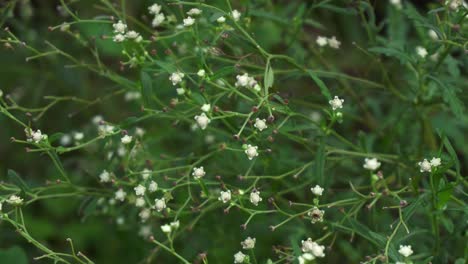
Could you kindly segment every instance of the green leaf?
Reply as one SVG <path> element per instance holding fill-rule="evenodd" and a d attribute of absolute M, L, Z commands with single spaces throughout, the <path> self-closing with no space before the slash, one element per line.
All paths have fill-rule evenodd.
<path fill-rule="evenodd" d="M 443 99 L 456 117 L 463 119 L 464 117 L 464 106 L 463 102 L 459 99 L 456 93 L 456 88 L 452 86 L 447 82 L 442 81 L 434 76 L 428 75 L 427 77 L 437 83 L 441 89 L 441 91 L 443 95 Z"/>
<path fill-rule="evenodd" d="M 177 68 L 173 65 L 175 65 L 174 63 L 170 63 L 162 61 L 155 61 L 155 65 L 156 64 L 161 68 L 167 72 L 170 73 L 176 72 L 177 70 Z"/>
<path fill-rule="evenodd" d="M 267 89 L 271 87 L 273 87 L 272 86 L 274 82 L 274 74 L 273 69 L 269 63 L 268 64 L 265 70 L 264 81 L 265 88 Z"/>
<path fill-rule="evenodd" d="M 48 138 L 49 143 L 52 143 L 61 138 L 66 134 L 62 133 L 58 132 L 60 133 L 55 133 Z"/>
<path fill-rule="evenodd" d="M 309 75 L 313 80 L 319 87 L 321 91 L 322 95 L 324 95 L 325 96 L 327 100 L 331 100 L 331 94 L 329 90 L 323 82 L 323 81 L 318 78 L 316 74 L 309 70 L 310 71 L 307 71 Z"/>
<path fill-rule="evenodd" d="M 7 173 L 9 180 L 21 189 L 23 193 L 27 192 L 30 188 L 27 185 L 17 173 L 13 170 L 9 169 Z"/>
<path fill-rule="evenodd" d="M 205 99 L 204 98 L 200 93 L 195 92 L 191 94 L 192 99 L 198 104 L 201 105 L 205 103 Z"/>
<path fill-rule="evenodd" d="M 5 264 L 28 264 L 28 260 L 25 251 L 21 248 L 17 246 L 13 246 L 13 247 L 6 249 L 0 249 L 0 263 Z"/>
<path fill-rule="evenodd" d="M 390 57 L 394 57 L 400 60 L 401 63 L 404 64 L 412 60 L 411 59 L 407 54 L 404 53 L 404 52 L 394 48 L 388 47 L 374 47 L 367 49 L 370 51 L 378 54 L 382 54 Z"/>
<path fill-rule="evenodd" d="M 460 162 L 456 153 L 455 150 L 446 136 L 443 136 L 442 139 L 443 144 L 448 152 L 451 158 L 455 164 L 455 167 L 457 175 L 457 179 L 461 179 L 460 168 Z M 440 136 L 440 131 L 439 134 Z"/>
<path fill-rule="evenodd" d="M 447 203 L 450 199 L 451 196 L 453 192 L 453 186 L 450 185 L 450 183 L 447 187 L 437 193 L 437 207 L 438 209 L 442 209 Z"/>
<path fill-rule="evenodd" d="M 225 66 L 227 67 L 223 67 L 215 71 L 215 72 L 211 78 L 211 79 L 216 80 L 222 77 L 230 74 L 234 72 L 235 72 L 235 68 L 232 66 Z"/>
<path fill-rule="evenodd" d="M 141 86 L 141 91 L 143 99 L 144 104 L 145 106 L 149 106 L 153 93 L 152 86 L 152 80 L 149 74 L 143 71 L 142 70 L 140 74 Z"/>
<path fill-rule="evenodd" d="M 315 171 L 315 175 L 318 179 L 318 182 L 322 185 L 324 185 L 324 173 L 323 173 L 325 165 L 325 143 L 323 138 L 320 138 L 319 146 L 316 153 L 315 162 L 315 168 L 314 166 Z"/>

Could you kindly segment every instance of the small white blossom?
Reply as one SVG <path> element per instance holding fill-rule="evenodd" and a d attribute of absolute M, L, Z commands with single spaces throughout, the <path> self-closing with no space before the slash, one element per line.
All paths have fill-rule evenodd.
<path fill-rule="evenodd" d="M 217 22 L 221 24 L 221 23 L 225 23 L 226 19 L 224 16 L 222 16 L 218 18 L 217 21 Z"/>
<path fill-rule="evenodd" d="M 36 143 L 38 143 L 43 140 L 47 139 L 47 135 L 43 134 L 42 134 L 41 130 L 36 130 L 36 131 L 27 128 L 26 130 L 25 128 L 26 138 L 27 136 L 27 141 L 33 141 Z"/>
<path fill-rule="evenodd" d="M 152 27 L 157 27 L 161 25 L 165 20 L 165 15 L 162 13 L 158 13 L 160 14 L 155 15 L 154 20 L 153 18 L 151 25 L 152 23 Z"/>
<path fill-rule="evenodd" d="M 191 18 L 193 17 L 188 16 L 187 18 L 183 19 L 183 25 L 186 27 L 192 26 L 195 22 L 195 19 Z"/>
<path fill-rule="evenodd" d="M 311 238 L 306 239 L 308 240 L 303 240 L 301 241 L 302 245 L 302 251 L 305 253 L 310 253 L 314 255 L 314 257 L 325 257 L 324 251 L 325 249 L 325 247 L 315 242 L 313 242 Z"/>
<path fill-rule="evenodd" d="M 151 181 L 148 187 L 148 191 L 152 193 L 156 191 L 157 191 L 158 187 L 158 185 L 155 181 Z"/>
<path fill-rule="evenodd" d="M 149 13 L 155 15 L 160 13 L 162 8 L 163 7 L 157 4 L 154 4 L 148 7 Z"/>
<path fill-rule="evenodd" d="M 245 154 L 247 155 L 249 160 L 251 160 L 259 155 L 258 152 L 258 148 L 257 146 L 253 146 L 249 144 L 245 150 Z"/>
<path fill-rule="evenodd" d="M 200 15 L 202 12 L 203 11 L 197 8 L 194 8 L 190 9 L 187 13 L 187 15 L 192 16 Z"/>
<path fill-rule="evenodd" d="M 390 3 L 396 7 L 397 9 L 401 9 L 402 7 L 402 5 L 401 0 L 390 0 Z"/>
<path fill-rule="evenodd" d="M 169 79 L 172 83 L 174 86 L 181 82 L 185 75 L 184 74 L 184 73 L 179 72 L 176 72 L 172 73 L 170 77 L 169 78 Z"/>
<path fill-rule="evenodd" d="M 229 190 L 225 191 L 221 191 L 220 194 L 220 198 L 219 196 L 218 200 L 224 202 L 222 203 L 226 203 L 230 201 L 231 199 L 231 191 Z"/>
<path fill-rule="evenodd" d="M 174 221 L 170 223 L 171 228 L 174 230 L 178 229 L 180 225 L 180 221 L 178 220 L 176 221 Z"/>
<path fill-rule="evenodd" d="M 439 38 L 437 33 L 433 29 L 429 29 L 428 32 L 429 37 L 433 40 L 438 40 Z"/>
<path fill-rule="evenodd" d="M 399 253 L 405 257 L 408 257 L 413 254 L 413 253 L 412 249 L 410 245 L 400 245 L 400 247 L 398 251 Z"/>
<path fill-rule="evenodd" d="M 303 264 L 307 263 L 307 262 L 315 259 L 315 256 L 313 254 L 309 253 L 306 253 L 302 254 L 302 255 L 298 257 L 299 264 Z"/>
<path fill-rule="evenodd" d="M 172 229 L 170 225 L 168 224 L 166 224 L 162 226 L 161 227 L 162 232 L 167 233 L 171 233 Z"/>
<path fill-rule="evenodd" d="M 95 116 L 91 119 L 91 121 L 92 123 L 97 126 L 97 125 L 101 125 L 99 124 L 104 121 L 104 119 L 101 115 L 97 115 Z"/>
<path fill-rule="evenodd" d="M 262 131 L 268 127 L 266 123 L 266 119 L 262 119 L 256 118 L 256 120 L 254 126 L 255 127 L 260 131 Z"/>
<path fill-rule="evenodd" d="M 109 176 L 111 176 L 110 173 L 105 170 L 104 171 L 103 170 L 99 176 L 100 180 L 100 182 L 101 182 L 105 183 L 110 181 L 111 177 Z"/>
<path fill-rule="evenodd" d="M 325 189 L 318 185 L 314 186 L 316 187 L 311 188 L 312 193 L 317 196 L 322 196 L 324 190 Z"/>
<path fill-rule="evenodd" d="M 424 161 L 418 163 L 418 164 L 420 167 L 420 172 L 431 172 L 431 167 L 432 167 L 430 162 L 426 159 L 422 160 Z"/>
<path fill-rule="evenodd" d="M 365 162 L 363 166 L 365 169 L 373 171 L 377 170 L 381 165 L 381 163 L 375 158 L 365 158 Z"/>
<path fill-rule="evenodd" d="M 308 216 L 312 218 L 311 219 L 312 224 L 314 224 L 318 222 L 323 222 L 323 216 L 325 212 L 323 211 L 325 210 L 321 210 L 316 207 L 315 207 L 310 211 L 308 212 Z"/>
<path fill-rule="evenodd" d="M 439 158 L 433 157 L 430 162 L 432 168 L 433 167 L 437 167 L 441 165 L 441 159 Z"/>
<path fill-rule="evenodd" d="M 117 33 L 121 33 L 121 34 L 125 33 L 126 29 L 127 29 L 127 25 L 120 20 L 117 23 L 113 24 L 114 32 Z"/>
<path fill-rule="evenodd" d="M 136 195 L 139 196 L 143 196 L 145 194 L 146 188 L 145 186 L 144 188 L 144 186 L 140 184 L 141 185 L 139 185 L 134 188 L 135 192 Z"/>
<path fill-rule="evenodd" d="M 5 201 L 8 203 L 14 205 L 21 205 L 23 203 L 23 199 L 20 197 L 16 195 L 12 195 Z"/>
<path fill-rule="evenodd" d="M 250 202 L 256 206 L 258 206 L 258 203 L 262 201 L 262 198 L 260 196 L 260 192 L 256 190 L 253 190 L 250 194 Z"/>
<path fill-rule="evenodd" d="M 160 212 L 166 208 L 166 205 L 165 198 L 160 198 L 162 199 L 155 199 L 155 204 L 154 206 L 157 211 Z"/>
<path fill-rule="evenodd" d="M 256 86 L 257 84 L 256 80 L 252 77 L 249 76 L 248 73 L 244 73 L 243 75 L 237 75 L 236 78 L 237 80 L 235 84 L 236 87 L 245 87 L 252 88 Z"/>
<path fill-rule="evenodd" d="M 143 178 L 145 180 L 146 180 L 152 175 L 152 171 L 146 168 L 141 172 L 142 179 Z"/>
<path fill-rule="evenodd" d="M 331 48 L 338 49 L 340 48 L 341 42 L 337 40 L 335 36 L 331 37 L 333 38 L 328 38 L 328 44 Z"/>
<path fill-rule="evenodd" d="M 73 132 L 73 137 L 75 141 L 81 141 L 84 137 L 84 133 L 80 132 L 75 132 L 74 134 Z"/>
<path fill-rule="evenodd" d="M 241 245 L 243 249 L 253 249 L 255 247 L 256 239 L 256 238 L 247 237 L 244 241 L 241 242 Z"/>
<path fill-rule="evenodd" d="M 60 139 L 60 144 L 63 146 L 68 146 L 72 141 L 72 139 L 70 135 L 68 134 L 64 134 Z"/>
<path fill-rule="evenodd" d="M 331 106 L 333 110 L 335 110 L 339 108 L 343 108 L 344 99 L 341 99 L 337 96 L 335 96 L 334 99 L 330 100 L 329 103 Z"/>
<path fill-rule="evenodd" d="M 130 39 L 135 39 L 139 37 L 141 35 L 135 31 L 131 30 L 132 31 L 128 31 L 126 34 L 126 37 Z"/>
<path fill-rule="evenodd" d="M 204 77 L 206 72 L 205 71 L 204 69 L 200 69 L 197 73 L 198 76 L 200 77 Z"/>
<path fill-rule="evenodd" d="M 135 206 L 140 208 L 144 206 L 145 204 L 145 199 L 143 197 L 139 197 L 137 198 L 136 198 L 135 202 Z"/>
<path fill-rule="evenodd" d="M 316 40 L 316 43 L 320 46 L 322 47 L 328 44 L 328 40 L 327 38 L 322 36 L 318 36 Z"/>
<path fill-rule="evenodd" d="M 427 50 L 424 47 L 418 46 L 417 45 L 416 50 L 417 55 L 421 57 L 421 58 L 425 58 L 428 54 Z"/>
<path fill-rule="evenodd" d="M 185 89 L 181 88 L 177 88 L 176 91 L 178 95 L 182 95 L 185 94 Z"/>
<path fill-rule="evenodd" d="M 241 13 L 237 10 L 233 10 L 231 14 L 232 17 L 234 21 L 237 21 L 235 22 L 239 21 L 240 17 L 241 17 Z"/>
<path fill-rule="evenodd" d="M 132 139 L 132 136 L 126 135 L 124 135 L 121 139 L 122 144 L 127 144 L 131 143 Z"/>
<path fill-rule="evenodd" d="M 244 254 L 240 251 L 238 252 L 234 255 L 234 263 L 238 264 L 239 263 L 243 263 L 245 259 L 246 255 Z"/>
<path fill-rule="evenodd" d="M 140 211 L 139 216 L 142 222 L 145 222 L 151 215 L 151 211 L 148 209 L 142 209 L 144 210 Z"/>
<path fill-rule="evenodd" d="M 113 37 L 113 41 L 116 42 L 123 42 L 125 40 L 125 36 L 122 34 L 117 34 Z"/>
<path fill-rule="evenodd" d="M 204 167 L 202 166 L 197 168 L 195 167 L 193 170 L 192 175 L 193 175 L 195 179 L 199 179 L 205 176 L 206 172 L 204 171 Z"/>
<path fill-rule="evenodd" d="M 115 194 L 115 199 L 120 201 L 124 201 L 126 196 L 127 195 L 125 191 L 122 190 L 124 189 L 119 189 Z"/>
<path fill-rule="evenodd" d="M 200 109 L 204 112 L 209 112 L 211 108 L 211 105 L 209 104 L 203 104 L 201 108 Z"/>
<path fill-rule="evenodd" d="M 195 116 L 194 119 L 195 119 L 198 126 L 203 130 L 205 130 L 208 125 L 211 121 L 206 115 L 207 114 L 203 113 L 202 114 Z"/>

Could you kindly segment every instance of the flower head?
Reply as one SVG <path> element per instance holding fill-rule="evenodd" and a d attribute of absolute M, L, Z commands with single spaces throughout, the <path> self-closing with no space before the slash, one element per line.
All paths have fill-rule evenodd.
<path fill-rule="evenodd" d="M 126 29 L 127 29 L 127 25 L 120 20 L 117 23 L 113 24 L 114 32 L 117 33 L 121 33 L 121 34 L 125 33 Z"/>
<path fill-rule="evenodd" d="M 156 192 L 158 188 L 158 184 L 154 181 L 151 181 L 148 187 L 148 191 L 151 193 Z"/>
<path fill-rule="evenodd" d="M 221 24 L 224 23 L 225 23 L 226 19 L 224 16 L 222 16 L 218 18 L 217 21 L 217 22 Z"/>
<path fill-rule="evenodd" d="M 231 15 L 234 21 L 237 21 L 235 22 L 239 21 L 240 17 L 241 17 L 241 13 L 237 10 L 233 10 L 231 13 Z"/>
<path fill-rule="evenodd" d="M 412 249 L 410 245 L 400 245 L 400 247 L 398 251 L 399 253 L 405 257 L 408 257 L 413 254 L 413 253 Z"/>
<path fill-rule="evenodd" d="M 122 144 L 127 144 L 131 143 L 132 139 L 132 136 L 126 135 L 124 135 L 121 139 Z"/>
<path fill-rule="evenodd" d="M 229 190 L 225 191 L 221 191 L 220 194 L 220 198 L 219 196 L 218 200 L 224 202 L 222 203 L 226 203 L 230 201 L 231 199 L 231 191 Z"/>
<path fill-rule="evenodd" d="M 146 180 L 152 175 L 152 171 L 146 168 L 141 172 L 142 179 L 143 178 L 145 180 Z"/>
<path fill-rule="evenodd" d="M 253 158 L 258 156 L 259 155 L 258 152 L 258 148 L 257 146 L 253 146 L 249 144 L 248 143 L 246 150 L 245 148 L 245 153 L 248 157 L 249 160 L 252 160 Z"/>
<path fill-rule="evenodd" d="M 381 163 L 375 158 L 369 159 L 371 158 L 365 158 L 365 162 L 363 166 L 365 169 L 373 171 L 377 170 L 381 165 Z"/>
<path fill-rule="evenodd" d="M 419 46 L 416 47 L 416 52 L 419 57 L 424 58 L 428 55 L 428 54 L 427 50 L 423 47 Z"/>
<path fill-rule="evenodd" d="M 203 104 L 201 108 L 200 109 L 204 112 L 209 112 L 211 108 L 211 105 L 209 104 Z"/>
<path fill-rule="evenodd" d="M 211 121 L 206 115 L 207 114 L 203 113 L 202 114 L 195 116 L 194 119 L 195 119 L 198 126 L 203 130 L 205 130 L 207 126 Z"/>
<path fill-rule="evenodd" d="M 322 196 L 324 190 L 325 189 L 318 185 L 314 186 L 316 187 L 311 188 L 312 193 L 317 196 Z"/>
<path fill-rule="evenodd" d="M 243 263 L 246 257 L 247 256 L 240 251 L 238 252 L 234 255 L 234 263 Z"/>
<path fill-rule="evenodd" d="M 204 171 L 204 167 L 202 166 L 197 168 L 195 167 L 193 170 L 192 175 L 193 175 L 195 179 L 199 179 L 205 176 L 206 172 Z"/>
<path fill-rule="evenodd" d="M 140 208 L 144 206 L 145 204 L 145 199 L 143 197 L 139 197 L 137 198 L 136 198 L 135 202 L 135 206 Z"/>
<path fill-rule="evenodd" d="M 316 43 L 320 46 L 322 47 L 328 44 L 328 40 L 327 38 L 322 36 L 318 36 L 316 40 Z"/>
<path fill-rule="evenodd" d="M 181 82 L 185 75 L 184 74 L 184 73 L 179 72 L 176 72 L 172 73 L 170 77 L 169 78 L 169 79 L 172 83 L 174 86 Z"/>
<path fill-rule="evenodd" d="M 124 201 L 127 194 L 124 190 L 120 188 L 115 194 L 115 199 L 120 201 Z"/>
<path fill-rule="evenodd" d="M 344 99 L 341 99 L 337 96 L 336 96 L 331 100 L 330 99 L 329 103 L 331 106 L 333 110 L 335 110 L 339 108 L 343 108 Z"/>
<path fill-rule="evenodd" d="M 193 16 L 200 15 L 202 12 L 203 11 L 197 8 L 193 8 L 191 9 L 186 13 L 190 16 Z"/>
<path fill-rule="evenodd" d="M 253 249 L 255 247 L 256 239 L 256 238 L 247 237 L 244 241 L 241 242 L 241 245 L 243 249 Z"/>
<path fill-rule="evenodd" d="M 335 36 L 331 37 L 333 38 L 328 38 L 328 45 L 333 48 L 335 49 L 339 49 L 341 44 L 341 42 L 337 40 Z"/>
<path fill-rule="evenodd" d="M 262 131 L 268 127 L 266 123 L 266 119 L 262 119 L 256 118 L 256 120 L 254 126 L 255 127 L 260 131 Z"/>
<path fill-rule="evenodd" d="M 23 199 L 20 197 L 16 195 L 12 195 L 5 201 L 8 203 L 14 205 L 21 205 L 23 203 Z"/>
<path fill-rule="evenodd" d="M 187 18 L 183 19 L 183 25 L 186 27 L 192 26 L 195 22 L 195 19 L 191 18 L 193 17 L 188 16 Z"/>
<path fill-rule="evenodd" d="M 316 207 L 315 207 L 310 211 L 308 212 L 308 216 L 312 218 L 311 219 L 312 224 L 314 224 L 318 222 L 323 222 L 323 216 L 325 212 L 323 211 L 325 210 L 321 210 Z"/>
<path fill-rule="evenodd" d="M 422 160 L 424 161 L 418 163 L 418 164 L 420 167 L 420 172 L 431 172 L 432 167 L 430 162 L 426 159 Z"/>
<path fill-rule="evenodd" d="M 166 208 L 166 205 L 165 198 L 160 198 L 162 199 L 155 199 L 155 203 L 154 208 L 159 212 L 160 212 Z"/>
<path fill-rule="evenodd" d="M 99 176 L 100 180 L 100 182 L 106 183 L 104 182 L 109 182 L 110 180 L 110 173 L 105 170 L 104 171 L 103 170 Z"/>
<path fill-rule="evenodd" d="M 205 71 L 204 69 L 200 69 L 197 73 L 198 76 L 200 77 L 204 77 L 206 72 Z"/>
<path fill-rule="evenodd" d="M 136 195 L 139 196 L 143 196 L 145 194 L 146 188 L 145 186 L 144 188 L 144 186 L 140 184 L 141 185 L 139 185 L 134 188 L 135 192 Z"/>
<path fill-rule="evenodd" d="M 162 8 L 161 6 L 157 4 L 154 4 L 148 7 L 148 9 L 149 13 L 154 15 L 159 14 Z"/>
<path fill-rule="evenodd" d="M 309 238 L 306 240 L 301 241 L 302 245 L 302 251 L 305 253 L 310 253 L 314 255 L 314 257 L 325 257 L 324 251 L 325 249 L 325 247 L 315 242 L 313 242 L 311 238 Z"/>
<path fill-rule="evenodd" d="M 433 157 L 430 162 L 432 168 L 433 167 L 437 167 L 441 165 L 441 159 L 439 158 Z"/>
<path fill-rule="evenodd" d="M 170 225 L 168 224 L 166 224 L 162 226 L 161 227 L 162 232 L 167 233 L 171 233 L 172 229 Z"/>
<path fill-rule="evenodd" d="M 157 27 L 161 25 L 164 21 L 165 19 L 165 15 L 162 13 L 158 13 L 160 14 L 155 15 L 154 20 L 153 18 L 151 25 L 152 23 L 152 27 Z"/>
<path fill-rule="evenodd" d="M 256 206 L 258 206 L 258 203 L 262 201 L 262 198 L 260 196 L 260 192 L 256 190 L 253 190 L 250 194 L 250 202 Z"/>

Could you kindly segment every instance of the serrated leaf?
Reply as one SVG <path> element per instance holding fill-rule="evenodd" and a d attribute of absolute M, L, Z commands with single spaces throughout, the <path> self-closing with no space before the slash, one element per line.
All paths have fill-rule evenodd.
<path fill-rule="evenodd" d="M 309 75 L 312 79 L 319 87 L 321 91 L 322 95 L 324 95 L 325 96 L 327 100 L 331 100 L 331 94 L 329 90 L 326 86 L 321 79 L 318 78 L 316 74 L 309 70 L 310 71 L 307 71 Z"/>
<path fill-rule="evenodd" d="M 462 119 L 464 118 L 464 106 L 463 102 L 459 99 L 455 91 L 455 88 L 450 85 L 446 82 L 444 82 L 434 76 L 428 75 L 428 77 L 437 83 L 443 95 L 443 99 L 456 117 Z"/>

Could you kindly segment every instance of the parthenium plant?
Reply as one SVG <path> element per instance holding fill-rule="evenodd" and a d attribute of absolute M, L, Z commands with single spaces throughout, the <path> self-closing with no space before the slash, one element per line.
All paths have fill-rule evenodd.
<path fill-rule="evenodd" d="M 405 1 L 158 1 L 142 3 L 101 0 L 87 6 L 78 1 L 62 1 L 58 7 L 63 22 L 49 28 L 49 34 L 66 38 L 66 43 L 58 41 L 28 42 L 15 14 L 29 5 L 23 1 L 10 1 L 1 8 L 7 25 L 0 40 L 8 52 L 27 57 L 28 64 L 44 59 L 50 66 L 58 59 L 71 72 L 85 70 L 100 80 L 98 87 L 80 88 L 95 92 L 83 97 L 76 91 L 58 95 L 42 94 L 49 103 L 38 107 L 19 97 L 14 87 L 4 87 L 0 101 L 2 127 L 21 127 L 25 134 L 11 134 L 11 142 L 24 146 L 29 156 L 49 158 L 32 164 L 31 175 L 20 176 L 10 168 L 9 179 L 0 184 L 1 229 L 6 230 L 10 226 L 35 247 L 34 258 L 50 263 L 181 263 L 466 263 L 467 181 L 462 174 L 466 166 L 468 145 L 465 140 L 468 119 L 462 102 L 466 100 L 466 7 L 462 1 L 444 1 L 417 8 Z M 91 222 L 97 222 L 115 232 L 128 232 L 130 237 L 118 242 L 126 248 L 144 248 L 127 258 L 121 253 L 97 254 L 107 242 L 94 249 L 75 247 L 72 237 L 57 231 L 62 244 L 34 238 L 34 218 L 24 219 L 28 210 L 49 199 L 78 199 L 83 233 Z M 42 128 L 51 114 L 70 116 L 69 125 Z M 335 13 L 347 16 L 348 25 L 337 25 L 326 17 Z M 110 119 L 95 108 L 108 106 L 119 105 Z M 53 166 L 46 175 L 33 175 L 36 167 Z M 95 115 L 90 122 L 74 122 L 76 116 Z M 51 113 L 65 104 L 74 112 Z M 339 26 L 351 31 L 338 38 Z"/>

